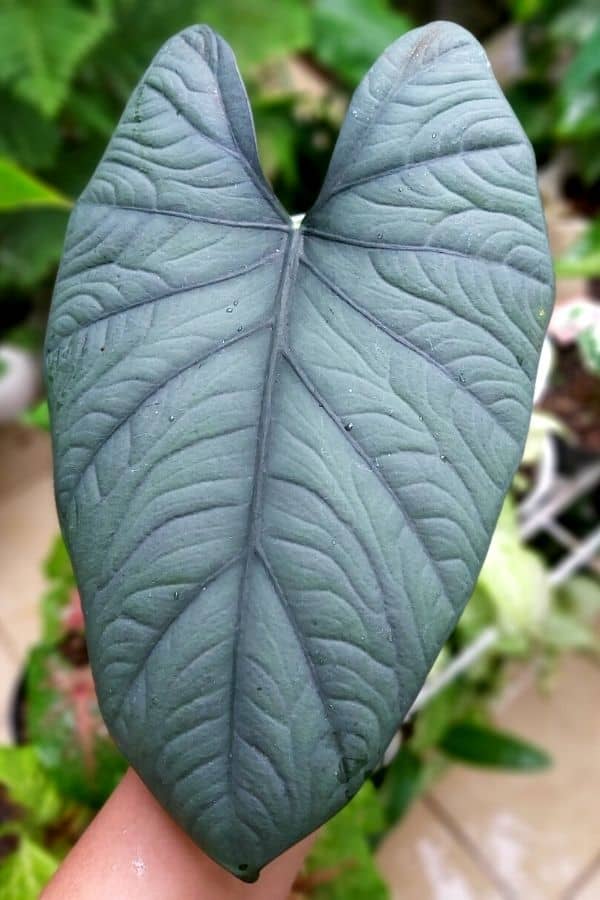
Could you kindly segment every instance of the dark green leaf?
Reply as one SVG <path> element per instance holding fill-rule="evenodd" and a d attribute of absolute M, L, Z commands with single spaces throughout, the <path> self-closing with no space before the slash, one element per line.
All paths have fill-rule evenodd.
<path fill-rule="evenodd" d="M 22 348 L 33 353 L 39 353 L 42 347 L 44 338 L 44 330 L 39 324 L 28 321 L 11 329 L 3 335 L 3 341 L 8 344 Z"/>
<path fill-rule="evenodd" d="M 541 770 L 551 765 L 551 757 L 543 750 L 511 734 L 468 722 L 454 724 L 445 734 L 439 746 L 449 756 L 460 761 L 481 766 L 525 772 Z"/>
<path fill-rule="evenodd" d="M 172 33 L 191 24 L 198 18 L 203 19 L 199 6 L 201 1 L 179 0 L 102 0 L 105 15 L 113 25 L 90 57 L 87 68 L 93 72 L 93 83 L 106 84 L 110 92 L 124 102 L 163 41 Z M 90 103 L 97 105 L 93 96 Z M 131 40 L 131 34 L 135 34 L 135 40 Z M 83 100 L 87 92 L 83 91 Z"/>
<path fill-rule="evenodd" d="M 252 4 L 244 0 L 172 0 L 166 4 L 163 0 L 104 0 L 113 22 L 113 27 L 93 57 L 93 64 L 116 92 L 124 101 L 162 43 L 170 34 L 197 21 L 205 23 L 219 31 L 236 46 L 238 62 L 242 70 L 254 69 L 257 65 L 289 53 L 307 48 L 311 40 L 311 9 L 306 0 L 253 0 Z M 136 36 L 135 42 L 129 38 L 134 32 Z"/>
<path fill-rule="evenodd" d="M 101 163 L 72 215 L 46 339 L 46 358 L 60 516 L 84 604 L 90 653 L 104 716 L 119 745 L 161 801 L 213 858 L 241 877 L 255 879 L 261 866 L 343 807 L 377 764 L 471 593 L 504 497 L 521 456 L 541 342 L 552 304 L 552 275 L 531 150 L 492 75 L 478 42 L 457 26 L 439 23 L 401 38 L 374 66 L 352 100 L 320 197 L 298 230 L 269 189 L 259 166 L 251 114 L 230 48 L 207 27 L 191 28 L 166 44 L 136 90 Z"/>
<path fill-rule="evenodd" d="M 563 115 L 558 124 L 559 135 L 581 138 L 600 134 L 600 112 L 598 106 L 598 99 L 600 92 L 600 24 L 598 24 L 579 49 L 560 82 L 559 93 L 563 108 Z"/>
<path fill-rule="evenodd" d="M 0 288 L 15 286 L 26 289 L 33 286 L 42 279 L 50 275 L 59 260 L 64 238 L 68 215 L 65 211 L 48 209 L 0 215 Z"/>
<path fill-rule="evenodd" d="M 365 71 L 388 45 L 411 27 L 411 19 L 393 10 L 388 0 L 317 0 L 314 13 L 314 52 L 317 58 L 350 85 L 357 85 Z"/>
<path fill-rule="evenodd" d="M 408 746 L 404 744 L 385 771 L 384 781 L 379 791 L 385 814 L 386 827 L 392 827 L 405 813 L 423 788 L 424 765 L 420 757 Z"/>
<path fill-rule="evenodd" d="M 196 15 L 221 34 L 236 47 L 238 62 L 242 70 L 295 51 L 305 50 L 311 43 L 311 6 L 304 0 L 278 0 L 277 4 L 270 0 L 252 0 L 252 4 L 244 0 L 228 0 L 227 4 L 219 0 L 202 0 L 198 5 Z"/>
<path fill-rule="evenodd" d="M 3 89 L 0 93 L 0 108 L 2 115 L 2 127 L 0 131 L 0 154 L 14 158 L 24 167 L 30 169 L 47 169 L 53 164 L 59 145 L 60 137 L 57 125 L 46 118 L 29 103 L 22 102 Z"/>
<path fill-rule="evenodd" d="M 290 97 L 278 99 L 271 102 L 263 102 L 255 106 L 255 122 L 260 159 L 266 176 L 272 181 L 281 176 L 293 188 L 302 175 L 297 169 L 295 153 L 298 129 L 293 117 L 293 102 Z"/>
<path fill-rule="evenodd" d="M 0 10 L 0 84 L 6 84 L 21 99 L 35 106 L 46 116 L 54 116 L 65 100 L 70 82 L 80 62 L 100 38 L 108 26 L 106 18 L 98 13 L 86 11 L 68 0 L 3 0 Z"/>
<path fill-rule="evenodd" d="M 508 92 L 508 98 L 516 115 L 534 146 L 545 147 L 554 137 L 558 112 L 557 107 L 557 97 L 554 87 L 543 82 L 524 80 L 511 88 Z"/>

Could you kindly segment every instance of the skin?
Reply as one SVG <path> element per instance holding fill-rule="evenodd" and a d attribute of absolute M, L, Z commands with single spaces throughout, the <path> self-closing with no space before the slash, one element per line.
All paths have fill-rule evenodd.
<path fill-rule="evenodd" d="M 314 838 L 310 836 L 291 848 L 264 869 L 257 883 L 250 885 L 244 884 L 209 859 L 187 836 L 162 808 L 133 771 L 129 770 L 120 784 L 67 857 L 42 894 L 40 900 L 166 900 L 264 900 L 285 900 L 289 895 L 296 875 Z"/>

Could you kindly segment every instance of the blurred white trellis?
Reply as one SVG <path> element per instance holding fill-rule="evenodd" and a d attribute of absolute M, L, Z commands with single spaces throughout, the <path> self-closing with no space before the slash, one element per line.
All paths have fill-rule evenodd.
<path fill-rule="evenodd" d="M 581 569 L 587 568 L 600 577 L 600 524 L 582 537 L 575 536 L 557 520 L 582 497 L 600 488 L 600 461 L 585 464 L 570 477 L 559 472 L 555 439 L 548 433 L 538 463 L 534 486 L 518 507 L 520 531 L 524 541 L 529 541 L 541 532 L 549 533 L 567 552 L 548 573 L 549 586 L 556 588 Z M 409 718 L 459 675 L 465 671 L 494 646 L 501 633 L 497 627 L 490 626 L 448 663 L 445 668 L 428 679 L 406 717 Z M 550 342 L 546 340 L 542 354 L 534 398 L 537 403 L 544 392 L 552 368 L 553 354 Z M 385 754 L 385 762 L 389 762 L 400 745 L 395 738 Z"/>

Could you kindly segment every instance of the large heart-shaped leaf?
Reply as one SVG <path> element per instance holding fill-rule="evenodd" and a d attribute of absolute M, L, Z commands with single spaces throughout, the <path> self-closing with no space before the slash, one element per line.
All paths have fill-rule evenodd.
<path fill-rule="evenodd" d="M 255 878 L 261 866 L 340 809 L 376 765 L 469 596 L 523 446 L 540 345 L 552 302 L 552 277 L 531 149 L 493 77 L 478 42 L 458 26 L 440 23 L 412 32 L 392 45 L 369 72 L 353 99 L 321 195 L 300 229 L 295 229 L 260 173 L 249 106 L 229 47 L 206 27 L 194 27 L 167 42 L 138 86 L 101 163 L 72 215 L 46 345 L 59 511 L 83 597 L 90 653 L 104 717 L 118 744 L 161 802 L 214 859 L 243 878 Z"/>

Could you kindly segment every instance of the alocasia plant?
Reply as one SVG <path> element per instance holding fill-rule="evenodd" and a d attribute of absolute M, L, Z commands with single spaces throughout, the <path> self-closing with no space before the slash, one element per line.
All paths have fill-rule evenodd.
<path fill-rule="evenodd" d="M 261 174 L 247 99 L 229 46 L 207 27 L 192 27 L 166 43 L 135 90 L 107 151 L 72 214 L 46 341 L 58 508 L 83 600 L 91 660 L 105 720 L 115 740 L 158 799 L 213 859 L 245 880 L 254 880 L 262 866 L 341 808 L 377 764 L 471 592 L 526 437 L 539 350 L 552 303 L 552 273 L 530 146 L 496 83 L 480 45 L 459 26 L 439 22 L 401 37 L 375 64 L 354 95 L 320 197 L 297 228 Z"/>

